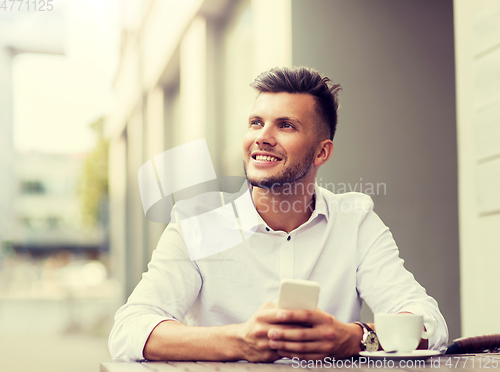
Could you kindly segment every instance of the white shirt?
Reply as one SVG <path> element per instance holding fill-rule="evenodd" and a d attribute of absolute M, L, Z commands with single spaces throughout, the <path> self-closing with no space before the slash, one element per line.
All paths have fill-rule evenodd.
<path fill-rule="evenodd" d="M 117 312 L 109 340 L 110 354 L 115 361 L 132 361 L 144 359 L 143 350 L 148 337 L 157 324 L 165 320 L 187 321 L 190 326 L 216 326 L 246 322 L 266 301 L 276 301 L 281 278 L 292 278 L 316 281 L 321 285 L 318 307 L 345 323 L 359 321 L 363 298 L 374 313 L 394 313 L 406 311 L 431 317 L 436 320 L 436 330 L 429 340 L 429 349 L 444 350 L 448 339 L 447 326 L 436 302 L 403 266 L 403 261 L 390 231 L 373 211 L 373 202 L 369 196 L 358 193 L 334 194 L 316 185 L 315 190 L 316 202 L 314 211 L 307 222 L 288 234 L 282 231 L 272 231 L 257 213 L 248 192 L 231 203 L 227 202 L 216 210 L 200 209 L 194 213 L 192 204 L 184 209 L 190 217 L 180 217 L 181 201 L 175 205 L 172 221 L 164 232 L 148 266 L 148 270 L 127 301 Z M 234 215 L 234 208 L 238 212 L 239 220 Z M 222 203 L 229 200 L 225 194 Z M 196 213 L 198 221 L 192 222 Z"/>

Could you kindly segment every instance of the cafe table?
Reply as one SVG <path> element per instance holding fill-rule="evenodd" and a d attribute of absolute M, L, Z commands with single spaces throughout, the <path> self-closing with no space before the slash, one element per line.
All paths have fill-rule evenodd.
<path fill-rule="evenodd" d="M 220 372 L 243 372 L 252 371 L 257 372 L 262 371 L 281 372 L 292 371 L 300 369 L 320 371 L 333 370 L 347 371 L 358 370 L 366 371 L 375 369 L 387 371 L 391 370 L 410 371 L 430 370 L 435 369 L 460 371 L 491 370 L 500 370 L 500 353 L 482 353 L 480 354 L 449 354 L 432 357 L 424 361 L 420 360 L 391 359 L 381 360 L 383 359 L 358 358 L 335 361 L 330 359 L 323 362 L 305 361 L 301 362 L 290 360 L 282 360 L 272 363 L 226 362 L 206 362 L 202 361 L 192 362 L 161 362 L 147 361 L 132 363 L 101 363 L 99 372 L 207 372 L 211 371 Z"/>

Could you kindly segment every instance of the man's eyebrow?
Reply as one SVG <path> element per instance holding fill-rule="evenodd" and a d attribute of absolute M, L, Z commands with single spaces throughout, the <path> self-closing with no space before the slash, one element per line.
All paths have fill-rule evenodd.
<path fill-rule="evenodd" d="M 279 117 L 273 120 L 274 121 L 291 121 L 300 125 L 301 126 L 303 126 L 303 124 L 299 119 L 295 117 L 283 116 L 284 117 Z M 263 120 L 260 116 L 251 114 L 249 117 L 249 120 Z"/>
<path fill-rule="evenodd" d="M 284 116 L 286 117 L 280 117 L 274 120 L 279 121 L 291 121 L 297 123 L 302 126 L 304 125 L 302 123 L 298 118 L 294 117 L 290 117 Z"/>
<path fill-rule="evenodd" d="M 262 120 L 262 118 L 260 117 L 261 116 L 251 114 L 249 117 L 249 120 L 255 120 L 253 119 Z"/>

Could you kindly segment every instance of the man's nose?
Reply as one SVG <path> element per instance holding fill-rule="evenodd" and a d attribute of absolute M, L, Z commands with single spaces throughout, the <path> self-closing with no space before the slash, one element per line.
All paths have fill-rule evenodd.
<path fill-rule="evenodd" d="M 276 145 L 275 132 L 273 126 L 269 124 L 265 124 L 258 132 L 258 134 L 255 141 L 258 145 L 267 145 L 274 146 Z"/>

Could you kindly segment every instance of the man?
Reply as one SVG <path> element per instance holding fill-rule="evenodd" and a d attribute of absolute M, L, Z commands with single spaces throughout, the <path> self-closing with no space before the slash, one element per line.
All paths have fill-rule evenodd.
<path fill-rule="evenodd" d="M 283 357 L 306 359 L 344 358 L 356 355 L 366 347 L 367 326 L 358 323 L 363 298 L 374 312 L 389 313 L 411 312 L 429 316 L 437 322 L 436 331 L 429 341 L 429 348 L 441 350 L 448 340 L 447 327 L 436 303 L 404 268 L 391 233 L 372 210 L 373 204 L 368 196 L 359 193 L 333 194 L 315 184 L 318 170 L 332 156 L 340 87 L 310 68 L 275 68 L 258 76 L 252 85 L 259 93 L 249 118 L 248 129 L 243 141 L 244 169 L 250 187 L 248 203 L 236 201 L 243 240 L 230 248 L 200 259 L 193 259 L 185 222 L 178 219 L 167 227 L 155 251 L 147 272 L 127 302 L 117 313 L 109 344 L 113 359 L 125 361 L 145 359 L 156 360 L 226 360 L 273 361 Z M 318 281 L 321 286 L 318 308 L 314 311 L 278 309 L 274 303 L 282 277 Z M 233 232 L 221 222 L 217 235 L 224 238 Z M 224 213 L 212 210 L 209 221 Z M 210 241 L 202 237 L 197 244 L 202 247 Z M 253 223 L 246 217 L 253 214 L 257 216 Z M 181 323 L 185 318 L 189 326 Z"/>

